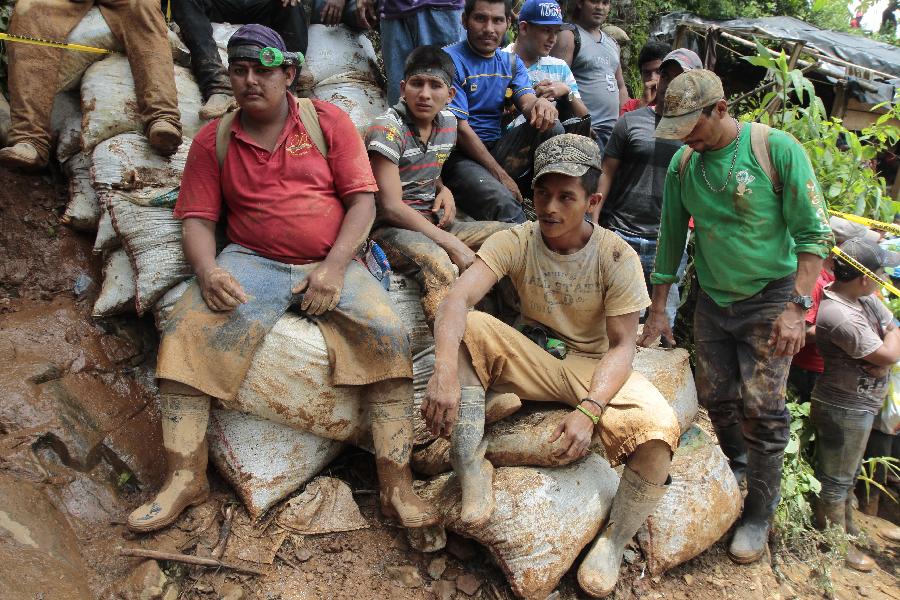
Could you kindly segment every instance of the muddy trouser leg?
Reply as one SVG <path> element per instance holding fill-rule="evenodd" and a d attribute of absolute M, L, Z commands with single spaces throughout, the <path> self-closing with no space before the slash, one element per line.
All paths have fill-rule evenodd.
<path fill-rule="evenodd" d="M 875 415 L 867 411 L 839 407 L 812 400 L 810 419 L 816 430 L 816 447 L 815 476 L 823 484 L 819 496 L 824 502 L 844 504 L 846 499 L 856 480 L 860 463 L 864 454 Z"/>
<path fill-rule="evenodd" d="M 491 154 L 501 166 L 518 184 L 523 196 L 529 197 L 532 185 L 534 152 L 540 144 L 550 138 L 566 132 L 558 120 L 551 128 L 542 133 L 527 123 L 524 123 L 506 130 L 500 139 L 491 146 Z"/>
<path fill-rule="evenodd" d="M 727 326 L 727 309 L 720 308 L 701 289 L 695 309 L 695 334 L 697 363 L 696 372 L 696 384 L 699 402 L 707 411 L 716 433 L 721 448 L 728 458 L 732 470 L 739 483 L 746 477 L 747 447 L 744 439 L 740 401 L 740 382 L 736 343 Z"/>
<path fill-rule="evenodd" d="M 223 15 L 226 22 L 241 23 L 258 23 L 269 27 L 276 31 L 282 38 L 288 51 L 306 53 L 308 42 L 308 37 L 305 13 L 302 3 L 292 6 L 288 2 L 286 7 L 281 0 L 213 0 Z"/>
<path fill-rule="evenodd" d="M 729 323 L 737 342 L 737 350 L 740 373 L 744 434 L 748 449 L 748 482 L 743 514 L 729 548 L 729 556 L 738 563 L 753 562 L 761 557 L 765 550 L 771 520 L 780 498 L 780 487 L 784 449 L 788 443 L 790 415 L 785 406 L 786 383 L 791 357 L 774 357 L 768 344 L 775 320 L 782 313 L 794 286 L 794 276 L 789 276 L 769 283 L 759 294 L 729 307 L 732 313 Z"/>
<path fill-rule="evenodd" d="M 192 70 L 203 96 L 204 101 L 214 94 L 232 94 L 230 82 L 213 37 L 211 20 L 233 22 L 234 16 L 230 14 L 223 14 L 217 7 L 225 2 L 218 0 L 179 0 L 172 3 L 172 15 L 180 30 L 182 39 L 190 51 Z"/>
<path fill-rule="evenodd" d="M 138 110 L 145 132 L 154 121 L 165 121 L 181 131 L 180 114 L 174 76 L 174 67 L 170 45 L 167 36 L 167 27 L 158 2 L 154 0 L 97 0 L 103 15 L 111 30 L 124 45 L 134 79 Z"/>
<path fill-rule="evenodd" d="M 521 206 L 510 191 L 485 168 L 459 151 L 454 151 L 444 165 L 442 171 L 442 181 L 453 193 L 456 203 L 464 212 L 474 219 L 482 221 L 497 221 L 513 223 L 523 223 L 526 219 Z"/>
<path fill-rule="evenodd" d="M 28 142 L 34 146 L 44 163 L 50 156 L 50 118 L 54 97 L 58 87 L 60 61 L 66 50 L 21 43 L 7 43 L 6 48 L 9 54 L 9 81 L 11 124 L 7 142 L 10 146 L 20 142 Z M 9 28 L 10 34 L 49 39 L 65 40 L 70 32 L 91 8 L 91 2 L 78 3 L 67 0 L 18 1 Z"/>

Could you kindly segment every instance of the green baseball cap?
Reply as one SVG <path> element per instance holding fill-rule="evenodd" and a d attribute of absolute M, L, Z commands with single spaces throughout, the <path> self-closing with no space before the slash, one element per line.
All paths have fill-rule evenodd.
<path fill-rule="evenodd" d="M 672 80 L 665 92 L 663 116 L 655 131 L 656 137 L 667 139 L 683 139 L 692 131 L 700 117 L 702 109 L 724 99 L 725 95 L 720 78 L 714 72 L 704 69 L 692 69 L 681 74 Z"/>
<path fill-rule="evenodd" d="M 576 177 L 580 177 L 586 173 L 590 167 L 601 169 L 601 160 L 599 148 L 596 142 L 587 136 L 567 133 L 555 136 L 541 143 L 535 151 L 534 160 L 534 172 L 533 185 L 541 177 L 546 174 L 555 173 Z"/>

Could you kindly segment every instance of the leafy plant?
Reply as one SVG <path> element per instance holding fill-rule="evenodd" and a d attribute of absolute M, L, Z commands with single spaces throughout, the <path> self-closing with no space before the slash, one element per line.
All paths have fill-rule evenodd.
<path fill-rule="evenodd" d="M 900 461 L 892 457 L 873 457 L 862 461 L 859 477 L 857 479 L 863 483 L 866 490 L 867 497 L 871 490 L 871 486 L 874 486 L 893 501 L 897 503 L 898 499 L 890 491 L 877 481 L 876 476 L 876 471 L 879 467 L 890 477 L 900 476 Z"/>
<path fill-rule="evenodd" d="M 774 53 L 757 41 L 757 55 L 744 58 L 751 64 L 769 69 L 775 79 L 774 90 L 765 93 L 754 108 L 740 116 L 744 120 L 762 122 L 792 134 L 806 149 L 829 207 L 844 212 L 867 216 L 881 221 L 891 221 L 895 213 L 900 212 L 900 203 L 890 200 L 887 182 L 873 168 L 875 159 L 881 152 L 891 149 L 900 139 L 900 129 L 889 121 L 900 118 L 900 99 L 892 103 L 884 103 L 876 107 L 887 109 L 871 125 L 858 132 L 847 129 L 839 118 L 829 117 L 822 101 L 816 94 L 812 82 L 798 69 L 789 69 L 785 52 Z"/>

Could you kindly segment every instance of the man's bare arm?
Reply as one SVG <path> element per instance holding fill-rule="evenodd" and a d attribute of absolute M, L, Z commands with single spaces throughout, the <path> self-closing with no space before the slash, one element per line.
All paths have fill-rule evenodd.
<path fill-rule="evenodd" d="M 569 66 L 571 69 L 574 53 L 574 32 L 567 30 L 562 30 L 557 36 L 557 40 L 550 54 L 554 57 L 564 60 Z"/>
<path fill-rule="evenodd" d="M 619 95 L 620 109 L 630 100 L 627 87 L 624 81 L 621 65 L 616 71 L 615 76 L 619 90 Z"/>
<path fill-rule="evenodd" d="M 805 342 L 806 325 L 805 320 L 806 310 L 797 304 L 789 302 L 782 313 L 775 320 L 769 341 L 769 345 L 773 350 L 776 356 L 793 356 L 802 348 Z M 798 265 L 795 282 L 794 293 L 803 296 L 810 296 L 814 288 L 815 282 L 822 267 L 823 259 L 816 255 L 805 252 L 797 253 Z"/>
<path fill-rule="evenodd" d="M 524 94 L 516 99 L 515 103 L 520 112 L 524 115 L 529 124 L 536 129 L 543 132 L 551 128 L 558 119 L 558 112 L 554 104 L 545 98 L 541 98 L 533 94 Z"/>
<path fill-rule="evenodd" d="M 217 265 L 216 258 L 215 222 L 200 218 L 185 218 L 182 224 L 183 231 L 182 242 L 185 256 L 197 277 L 202 296 L 208 307 L 214 311 L 229 311 L 246 302 L 248 298 L 238 281 L 225 269 Z"/>

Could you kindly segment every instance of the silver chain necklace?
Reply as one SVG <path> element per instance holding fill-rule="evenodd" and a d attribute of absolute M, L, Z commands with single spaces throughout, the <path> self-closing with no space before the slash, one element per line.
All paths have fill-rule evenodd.
<path fill-rule="evenodd" d="M 731 163 L 725 182 L 721 187 L 717 189 L 713 187 L 708 178 L 705 168 L 704 157 L 704 153 L 700 152 L 700 162 L 701 172 L 704 180 L 709 189 L 714 193 L 718 193 L 724 191 L 728 185 L 732 176 L 736 161 L 742 129 L 742 125 L 736 118 L 732 117 L 736 127 L 737 132 L 735 142 L 735 148 L 732 156 Z"/>

